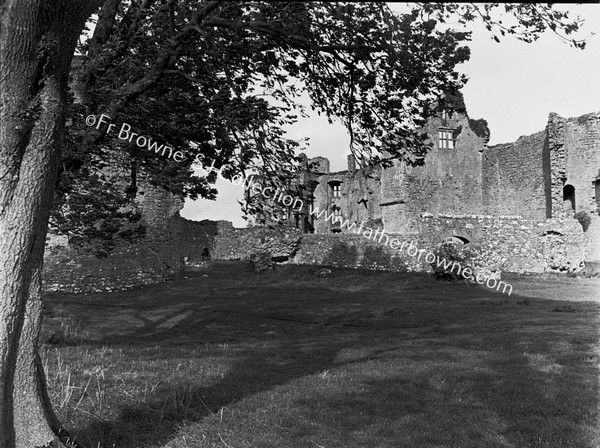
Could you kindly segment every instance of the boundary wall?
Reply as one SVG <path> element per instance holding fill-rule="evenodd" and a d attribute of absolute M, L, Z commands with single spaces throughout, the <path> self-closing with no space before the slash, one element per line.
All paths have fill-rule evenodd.
<path fill-rule="evenodd" d="M 454 237 L 480 247 L 489 261 L 489 269 L 516 273 L 575 272 L 583 268 L 583 262 L 588 251 L 586 239 L 580 224 L 572 218 L 558 218 L 543 220 L 524 219 L 520 217 L 496 217 L 480 215 L 440 215 L 436 217 L 424 215 L 418 222 L 413 234 L 386 233 L 390 238 L 396 238 L 402 241 L 411 241 L 420 249 L 433 250 L 439 243 Z M 418 260 L 385 244 L 385 237 L 369 238 L 354 232 L 333 234 L 301 234 L 293 229 L 271 229 L 263 227 L 253 227 L 244 229 L 234 229 L 215 238 L 214 259 L 248 259 L 251 253 L 268 250 L 277 258 L 300 264 L 328 265 L 399 271 L 430 271 L 430 266 L 422 260 Z"/>
<path fill-rule="evenodd" d="M 397 271 L 430 271 L 431 267 L 423 260 L 391 248 L 385 244 L 385 237 L 369 238 L 355 232 L 334 234 L 303 234 L 293 228 L 276 228 L 260 227 L 236 228 L 228 221 L 210 221 L 194 222 L 175 216 L 167 222 L 168 235 L 163 233 L 162 238 L 153 237 L 136 244 L 118 247 L 104 259 L 91 254 L 83 254 L 68 246 L 66 238 L 51 236 L 47 243 L 44 272 L 44 290 L 50 291 L 87 292 L 110 291 L 157 283 L 179 274 L 186 265 L 200 264 L 209 258 L 227 260 L 248 260 L 251 254 L 268 251 L 275 260 L 298 264 L 335 266 Z M 497 217 L 478 215 L 439 215 L 435 217 L 425 214 L 420 218 L 411 234 L 386 233 L 389 237 L 413 243 L 417 248 L 431 251 L 440 243 L 451 238 L 457 238 L 482 248 L 489 270 L 520 273 L 575 272 L 583 268 L 589 244 L 580 224 L 572 218 L 556 218 L 544 220 L 523 219 L 519 217 Z"/>

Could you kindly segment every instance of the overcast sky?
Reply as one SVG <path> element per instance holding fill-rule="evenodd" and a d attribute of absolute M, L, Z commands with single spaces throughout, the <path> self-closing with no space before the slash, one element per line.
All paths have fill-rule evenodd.
<path fill-rule="evenodd" d="M 534 43 L 528 44 L 509 37 L 497 43 L 491 39 L 489 33 L 479 24 L 472 24 L 469 29 L 473 32 L 472 40 L 468 45 L 471 49 L 471 60 L 460 66 L 460 71 L 468 75 L 469 81 L 462 90 L 470 118 L 486 118 L 491 132 L 490 145 L 514 141 L 523 135 L 529 135 L 544 129 L 550 111 L 565 117 L 576 117 L 587 113 L 600 111 L 600 4 L 589 5 L 562 5 L 563 8 L 579 12 L 580 16 L 586 19 L 585 36 L 596 30 L 599 34 L 589 37 L 586 49 L 582 51 L 568 46 L 551 33 L 547 33 Z M 332 171 L 346 170 L 346 158 L 349 140 L 345 129 L 339 124 L 330 125 L 325 118 L 316 116 L 300 121 L 290 130 L 289 137 L 296 138 L 310 137 L 310 146 L 306 153 L 310 158 L 319 155 L 327 157 L 330 161 Z M 190 220 L 221 219 L 232 221 L 237 228 L 245 226 L 237 199 L 242 197 L 242 188 L 220 180 L 216 184 L 219 194 L 216 201 L 199 200 L 193 201 L 187 200 L 181 215 Z M 393 9 L 402 8 L 400 4 L 391 4 Z"/>

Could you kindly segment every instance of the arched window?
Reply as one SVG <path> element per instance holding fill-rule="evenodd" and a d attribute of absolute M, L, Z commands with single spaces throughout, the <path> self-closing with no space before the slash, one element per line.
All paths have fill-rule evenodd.
<path fill-rule="evenodd" d="M 563 187 L 563 210 L 575 210 L 576 206 L 575 187 L 572 185 L 568 184 Z"/>

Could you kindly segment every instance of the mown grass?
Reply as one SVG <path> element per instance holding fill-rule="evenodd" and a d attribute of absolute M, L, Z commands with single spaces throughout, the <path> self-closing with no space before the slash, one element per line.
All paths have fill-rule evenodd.
<path fill-rule="evenodd" d="M 44 333 L 47 340 L 44 355 L 52 397 L 60 418 L 85 445 L 105 448 L 182 447 L 387 447 L 434 448 L 451 447 L 600 447 L 598 424 L 598 311 L 598 280 L 526 277 L 510 279 L 515 289 L 511 297 L 465 284 L 440 283 L 425 275 L 333 269 L 331 276 L 320 277 L 312 267 L 283 266 L 267 274 L 250 274 L 241 263 L 219 263 L 161 286 L 108 294 L 78 295 L 48 294 L 49 316 Z"/>

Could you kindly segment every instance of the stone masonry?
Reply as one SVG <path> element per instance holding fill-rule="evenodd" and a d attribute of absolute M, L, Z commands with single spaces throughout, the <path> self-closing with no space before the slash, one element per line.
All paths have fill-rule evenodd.
<path fill-rule="evenodd" d="M 44 279 L 46 290 L 94 291 L 118 289 L 161 281 L 180 272 L 185 263 L 193 265 L 208 259 L 249 259 L 256 253 L 270 253 L 275 261 L 360 266 L 373 269 L 428 270 L 428 266 L 400 257 L 381 244 L 351 233 L 342 225 L 309 215 L 314 205 L 351 223 L 364 223 L 403 240 L 412 240 L 421 248 L 430 249 L 452 236 L 485 249 L 492 260 L 501 261 L 503 270 L 515 272 L 577 272 L 586 263 L 600 263 L 600 112 L 573 118 L 564 118 L 552 113 L 544 130 L 513 142 L 487 147 L 488 134 L 474 131 L 467 114 L 449 110 L 441 116 L 431 118 L 426 128 L 433 145 L 422 166 L 411 167 L 396 160 L 391 168 L 374 167 L 363 169 L 349 155 L 347 171 L 330 172 L 329 161 L 323 157 L 306 160 L 303 170 L 297 174 L 297 181 L 308 187 L 309 196 L 302 199 L 305 205 L 283 228 L 254 227 L 236 229 L 226 221 L 189 221 L 178 216 L 184 202 L 158 188 L 147 186 L 140 189 L 139 202 L 148 231 L 145 240 L 137 244 L 119 246 L 105 259 L 77 252 L 60 236 L 50 235 L 47 245 Z M 592 223 L 586 234 L 573 216 L 577 211 L 590 216 Z"/>

